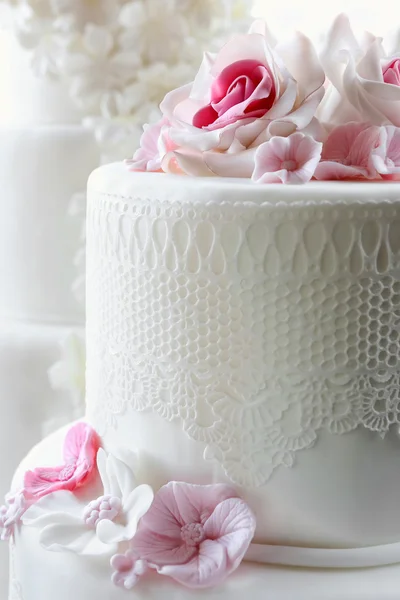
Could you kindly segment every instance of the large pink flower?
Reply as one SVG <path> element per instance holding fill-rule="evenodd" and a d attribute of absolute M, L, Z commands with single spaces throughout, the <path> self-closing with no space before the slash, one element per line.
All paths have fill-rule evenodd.
<path fill-rule="evenodd" d="M 322 143 L 317 142 L 311 137 L 298 132 L 286 138 L 280 137 L 275 137 L 261 145 L 258 149 L 255 156 L 255 167 L 252 178 L 256 183 L 291 183 L 295 184 L 309 182 L 313 176 L 321 156 Z"/>
<path fill-rule="evenodd" d="M 152 505 L 149 510 L 140 521 L 138 531 L 131 543 L 131 548 L 138 558 L 146 561 L 161 574 L 168 576 L 191 588 L 203 588 L 218 584 L 239 566 L 255 533 L 255 517 L 245 502 L 238 498 L 232 489 L 222 484 L 218 485 L 203 486 L 172 482 L 161 488 L 156 495 Z"/>
<path fill-rule="evenodd" d="M 96 433 L 88 424 L 82 422 L 73 426 L 67 434 L 64 444 L 63 454 L 64 464 L 57 467 L 48 467 L 38 468 L 25 474 L 24 483 L 24 492 L 26 497 L 31 500 L 35 500 L 59 490 L 67 490 L 72 491 L 84 484 L 89 475 L 92 473 L 96 465 L 96 457 L 100 444 L 99 439 Z"/>
<path fill-rule="evenodd" d="M 317 108 L 324 94 L 324 85 L 325 76 L 311 42 L 303 35 L 297 34 L 289 44 L 278 44 L 272 39 L 264 24 L 257 22 L 247 35 L 239 35 L 230 40 L 217 55 L 205 54 L 203 62 L 194 82 L 168 93 L 161 105 L 161 110 L 170 123 L 169 137 L 176 144 L 177 149 L 168 153 L 162 163 L 163 170 L 169 172 L 179 166 L 185 173 L 193 175 L 214 175 L 251 177 L 254 167 L 255 149 L 273 136 L 286 136 L 296 131 L 308 129 L 318 136 L 319 131 L 315 116 Z"/>
<path fill-rule="evenodd" d="M 372 162 L 377 172 L 385 179 L 400 179 L 400 129 L 393 126 L 385 126 L 380 128 L 379 144 L 372 154 Z"/>
<path fill-rule="evenodd" d="M 380 144 L 380 128 L 364 123 L 350 122 L 350 123 L 336 127 L 331 133 L 324 145 L 320 162 L 315 171 L 315 178 L 321 180 L 354 179 L 373 179 L 379 177 L 373 162 L 372 156 L 374 151 Z"/>

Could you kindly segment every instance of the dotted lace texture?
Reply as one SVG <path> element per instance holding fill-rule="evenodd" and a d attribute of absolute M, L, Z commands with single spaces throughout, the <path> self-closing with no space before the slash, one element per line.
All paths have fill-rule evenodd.
<path fill-rule="evenodd" d="M 144 198 L 127 199 L 92 193 L 88 216 L 88 416 L 102 434 L 131 411 L 153 411 L 168 421 L 178 419 L 187 435 L 206 444 L 205 458 L 218 461 L 232 481 L 248 486 L 263 486 L 277 466 L 292 466 L 296 451 L 312 447 L 321 429 L 336 434 L 348 434 L 360 425 L 384 437 L 391 425 L 400 426 L 400 204 L 373 200 L 363 203 L 335 202 L 262 204 L 244 203 L 170 203 Z"/>

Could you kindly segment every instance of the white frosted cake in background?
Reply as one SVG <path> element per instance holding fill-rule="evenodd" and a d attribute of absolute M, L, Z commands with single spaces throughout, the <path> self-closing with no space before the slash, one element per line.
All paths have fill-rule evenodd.
<path fill-rule="evenodd" d="M 400 52 L 385 55 L 378 39 L 369 39 L 370 48 L 358 46 L 346 17 L 336 19 L 320 57 L 305 36 L 297 35 L 292 46 L 276 43 L 264 25 L 256 22 L 248 34 L 234 38 L 216 56 L 207 54 L 195 82 L 169 93 L 162 104 L 163 120 L 144 131 L 140 148 L 126 164 L 110 164 L 95 171 L 89 179 L 87 237 L 87 418 L 47 438 L 23 460 L 1 513 L 3 538 L 12 540 L 11 598 L 20 600 L 152 598 L 254 598 L 258 600 L 396 600 L 400 572 L 399 359 L 400 278 L 399 274 L 400 192 L 400 100 Z"/>
<path fill-rule="evenodd" d="M 16 466 L 31 446 L 42 438 L 44 422 L 54 417 L 71 403 L 68 394 L 52 389 L 46 372 L 60 357 L 60 343 L 70 335 L 71 329 L 84 329 L 84 310 L 75 297 L 72 288 L 76 278 L 75 255 L 81 243 L 82 219 L 68 214 L 72 196 L 83 190 L 89 173 L 99 162 L 98 152 L 91 133 L 80 127 L 80 117 L 66 101 L 65 92 L 55 83 L 41 81 L 32 75 L 29 65 L 29 53 L 21 50 L 11 35 L 2 31 L 0 75 L 2 90 L 0 132 L 0 175 L 2 216 L 0 226 L 0 396 L 3 415 L 0 428 L 0 471 L 1 493 L 6 493 Z M 2 546 L 0 558 L 0 597 L 6 597 L 8 585 L 7 550 Z"/>

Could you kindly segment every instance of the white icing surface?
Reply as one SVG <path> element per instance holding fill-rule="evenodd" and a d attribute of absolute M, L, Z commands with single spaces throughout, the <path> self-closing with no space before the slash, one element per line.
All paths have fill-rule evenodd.
<path fill-rule="evenodd" d="M 312 184 L 299 187 L 256 186 L 247 181 L 191 178 L 127 172 L 123 165 L 109 165 L 94 172 L 89 183 L 88 244 L 87 400 L 89 420 L 100 430 L 107 448 L 138 447 L 146 457 L 148 470 L 157 485 L 173 478 L 202 483 L 233 480 L 258 516 L 256 541 L 338 548 L 381 544 L 400 541 L 400 525 L 397 518 L 400 489 L 399 437 L 400 281 L 400 184 Z"/>
<path fill-rule="evenodd" d="M 73 294 L 72 287 L 76 274 L 74 258 L 79 246 L 83 220 L 67 214 L 72 195 L 83 190 L 89 173 L 99 163 L 98 151 L 91 134 L 79 125 L 0 129 L 0 178 L 2 217 L 0 224 L 0 278 L 1 284 L 0 315 L 21 319 L 67 323 L 83 322 L 84 312 Z"/>
<path fill-rule="evenodd" d="M 316 570 L 281 568 L 244 563 L 224 584 L 214 589 L 195 591 L 180 586 L 165 577 L 154 576 L 141 581 L 133 591 L 128 592 L 111 585 L 109 564 L 107 559 L 91 559 L 69 553 L 58 553 L 46 551 L 39 546 L 37 528 L 23 527 L 17 531 L 14 553 L 14 568 L 11 579 L 11 589 L 18 590 L 21 600 L 69 600 L 73 598 L 77 600 L 122 600 L 133 596 L 151 599 L 182 600 L 190 598 L 194 600 L 217 600 L 223 598 L 231 600 L 242 600 L 249 597 L 259 600 L 375 600 L 398 600 L 398 579 L 400 574 L 398 566 L 372 569 L 339 571 L 335 570 Z M 49 437 L 33 449 L 22 463 L 14 479 L 14 486 L 18 487 L 25 471 L 38 465 L 50 465 L 59 463 L 66 428 Z"/>
<path fill-rule="evenodd" d="M 68 90 L 55 80 L 34 75 L 31 66 L 32 57 L 30 52 L 23 49 L 15 38 L 13 33 L 6 31 L 0 31 L 0 126 L 8 125 L 23 126 L 36 126 L 40 124 L 78 124 L 82 116 L 75 108 L 69 97 Z"/>

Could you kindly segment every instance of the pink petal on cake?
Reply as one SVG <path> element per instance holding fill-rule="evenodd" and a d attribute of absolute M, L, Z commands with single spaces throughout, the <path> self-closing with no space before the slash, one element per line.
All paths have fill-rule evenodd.
<path fill-rule="evenodd" d="M 162 529 L 158 532 L 147 529 L 141 527 L 131 542 L 131 548 L 137 556 L 157 565 L 172 565 L 185 563 L 193 557 L 197 552 L 197 548 L 193 546 L 189 546 L 184 543 L 181 537 L 181 529 L 180 527 L 175 530 L 175 535 L 172 535 L 171 529 L 166 530 Z"/>
<path fill-rule="evenodd" d="M 232 571 L 240 564 L 254 536 L 256 525 L 256 520 L 254 515 L 247 504 L 242 500 L 237 498 L 233 498 L 224 501 L 218 505 L 203 527 L 207 538 L 217 540 L 226 549 L 229 560 L 228 566 Z"/>
<path fill-rule="evenodd" d="M 65 462 L 68 463 L 84 458 L 93 463 L 95 460 L 100 444 L 98 436 L 94 429 L 86 423 L 80 422 L 72 427 L 68 432 L 65 439 L 63 452 Z"/>
<path fill-rule="evenodd" d="M 324 145 L 322 153 L 322 160 L 341 161 L 347 160 L 353 145 L 361 132 L 362 134 L 365 130 L 370 128 L 370 125 L 365 123 L 352 122 L 336 127 L 330 134 Z"/>
<path fill-rule="evenodd" d="M 345 165 L 339 162 L 325 160 L 319 163 L 314 174 L 315 179 L 320 180 L 344 180 L 361 179 L 370 178 L 367 169 L 360 167 L 354 167 Z"/>
<path fill-rule="evenodd" d="M 216 541 L 207 540 L 200 545 L 199 550 L 193 558 L 184 564 L 178 565 L 167 565 L 157 569 L 160 574 L 170 577 L 189 588 L 199 589 L 211 587 L 220 583 L 226 578 L 229 573 L 227 566 L 227 554 L 223 546 Z"/>

